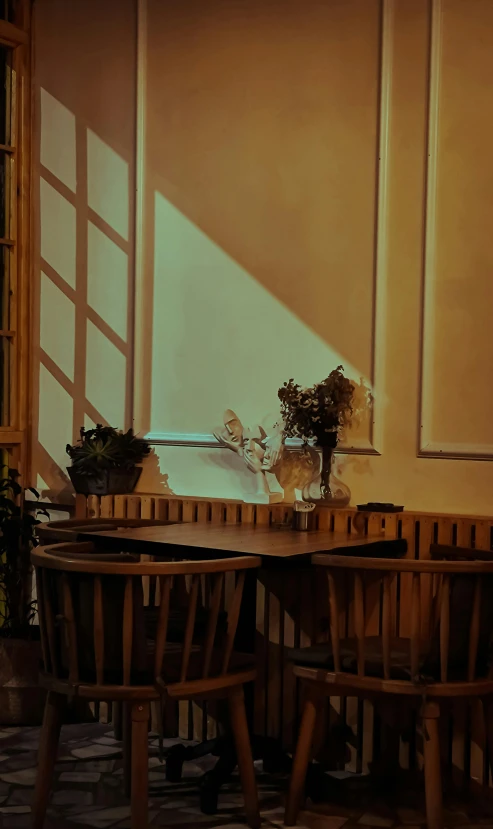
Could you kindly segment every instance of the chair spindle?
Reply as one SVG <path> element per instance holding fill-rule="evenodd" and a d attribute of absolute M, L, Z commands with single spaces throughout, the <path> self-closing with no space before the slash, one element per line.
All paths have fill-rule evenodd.
<path fill-rule="evenodd" d="M 166 646 L 170 604 L 170 596 L 173 580 L 173 576 L 159 576 L 159 587 L 160 599 L 158 623 L 156 637 L 155 655 L 154 674 L 156 678 L 161 677 Z"/>
<path fill-rule="evenodd" d="M 101 577 L 96 575 L 94 579 L 94 608 L 93 629 L 95 660 L 96 674 L 97 684 L 104 684 L 104 664 L 105 652 L 104 629 L 103 598 Z"/>
<path fill-rule="evenodd" d="M 391 663 L 391 617 L 392 613 L 391 602 L 391 573 L 386 573 L 384 577 L 383 584 L 382 617 L 382 642 L 384 679 L 390 679 Z"/>
<path fill-rule="evenodd" d="M 468 681 L 473 681 L 475 677 L 479 641 L 481 608 L 481 576 L 476 576 L 475 581 L 473 603 L 471 618 L 469 637 L 468 672 Z"/>
<path fill-rule="evenodd" d="M 440 659 L 441 681 L 447 682 L 449 652 L 450 611 L 450 576 L 445 573 L 442 580 L 441 589 L 440 618 Z"/>
<path fill-rule="evenodd" d="M 126 576 L 125 581 L 123 615 L 123 685 L 130 685 L 131 679 L 132 658 L 133 638 L 133 580 L 132 576 Z"/>
<path fill-rule="evenodd" d="M 42 577 L 42 571 L 37 567 L 35 571 L 36 583 L 36 590 L 38 606 L 42 611 L 38 613 L 42 654 L 44 670 L 47 673 L 50 669 L 49 647 L 45 621 L 44 602 L 43 582 Z"/>
<path fill-rule="evenodd" d="M 213 577 L 214 581 L 210 603 L 209 614 L 206 637 L 204 647 L 204 655 L 203 676 L 207 679 L 210 669 L 211 661 L 216 633 L 219 614 L 222 596 L 222 592 L 224 580 L 224 573 L 219 573 Z"/>
<path fill-rule="evenodd" d="M 191 654 L 197 607 L 197 602 L 200 583 L 198 575 L 193 575 L 191 582 L 188 611 L 185 630 L 181 668 L 180 681 L 184 682 L 186 678 Z"/>
<path fill-rule="evenodd" d="M 43 590 L 42 590 L 46 622 L 46 626 L 50 659 L 52 670 L 55 677 L 59 677 L 59 667 L 56 642 L 55 622 L 52 603 L 50 597 L 51 589 L 50 591 L 49 575 L 47 571 L 43 570 L 42 576 Z"/>
<path fill-rule="evenodd" d="M 340 653 L 339 613 L 339 606 L 336 581 L 333 572 L 327 571 L 329 591 L 329 605 L 330 627 L 331 641 L 335 672 L 341 672 Z"/>
<path fill-rule="evenodd" d="M 222 675 L 227 672 L 233 648 L 239 617 L 245 579 L 245 570 L 238 572 L 238 577 L 230 609 L 228 615 L 228 628 L 224 655 L 222 667 Z"/>
<path fill-rule="evenodd" d="M 62 581 L 63 603 L 68 656 L 69 674 L 69 681 L 75 685 L 78 681 L 79 677 L 78 664 L 78 656 L 76 626 L 71 586 L 69 577 L 66 573 L 62 573 Z"/>
<path fill-rule="evenodd" d="M 413 678 L 417 676 L 419 672 L 420 644 L 420 613 L 421 595 L 420 574 L 413 571 L 412 578 L 411 611 L 411 642 L 410 646 L 411 666 L 411 674 Z"/>
<path fill-rule="evenodd" d="M 359 676 L 363 676 L 365 672 L 365 620 L 364 593 L 363 578 L 360 572 L 356 571 L 354 575 L 354 619 L 355 631 L 357 642 L 357 668 Z"/>

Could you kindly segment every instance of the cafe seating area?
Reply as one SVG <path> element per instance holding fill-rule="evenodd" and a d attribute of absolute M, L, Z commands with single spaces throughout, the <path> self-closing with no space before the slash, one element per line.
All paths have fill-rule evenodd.
<path fill-rule="evenodd" d="M 493 0 L 0 0 L 0 829 L 241 829 L 493 829 L 493 382 L 491 213 L 493 205 Z"/>
<path fill-rule="evenodd" d="M 310 530 L 299 533 L 273 510 L 268 523 L 242 523 L 214 522 L 210 503 L 206 521 L 182 521 L 184 505 L 169 501 L 165 518 L 84 517 L 39 525 L 40 546 L 33 551 L 43 662 L 39 681 L 48 694 L 43 729 L 7 729 L 1 733 L 0 779 L 9 826 L 62 827 L 64 820 L 95 827 L 156 825 L 257 826 L 345 827 L 478 826 L 493 822 L 493 806 L 470 778 L 457 787 L 457 777 L 444 760 L 443 735 L 450 726 L 455 703 L 462 701 L 475 716 L 480 705 L 484 735 L 489 735 L 489 700 L 493 695 L 493 680 L 489 680 L 489 640 L 493 623 L 490 590 L 493 561 L 488 550 L 434 543 L 416 560 L 401 519 L 389 514 L 345 512 L 345 533 L 334 528 L 342 516 L 315 513 Z M 268 618 L 268 642 L 259 634 L 277 585 L 282 585 L 282 612 L 299 613 L 295 641 L 283 636 L 282 665 L 262 665 L 277 634 Z M 317 609 L 304 616 L 302 592 L 316 585 L 322 601 L 321 633 L 305 638 Z M 269 693 L 281 679 L 281 715 L 292 720 L 290 729 L 270 726 Z M 93 498 L 86 501 L 86 512 L 108 512 L 109 502 Z M 289 604 L 288 591 L 298 580 L 305 580 L 297 607 Z M 352 704 L 358 715 L 355 729 L 340 727 Z M 352 761 L 354 737 L 367 756 Z M 492 755 L 486 738 L 484 762 Z M 277 631 L 286 629 L 278 612 Z M 420 532 L 416 516 L 412 538 Z M 266 586 L 273 588 L 266 607 Z"/>

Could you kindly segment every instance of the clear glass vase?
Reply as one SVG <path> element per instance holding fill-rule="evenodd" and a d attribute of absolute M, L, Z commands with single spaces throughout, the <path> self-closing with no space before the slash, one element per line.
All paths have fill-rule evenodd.
<path fill-rule="evenodd" d="M 351 497 L 351 493 L 348 486 L 333 475 L 332 470 L 334 455 L 334 448 L 327 446 L 321 446 L 321 463 L 317 474 L 309 484 L 305 486 L 302 492 L 303 500 L 309 502 L 336 507 L 343 507 L 349 504 Z"/>

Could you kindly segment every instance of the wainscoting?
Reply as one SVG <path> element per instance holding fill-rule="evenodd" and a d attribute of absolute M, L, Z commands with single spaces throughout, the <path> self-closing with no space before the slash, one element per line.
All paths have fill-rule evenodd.
<path fill-rule="evenodd" d="M 307 567 L 295 572 L 260 571 L 257 586 L 257 660 L 259 675 L 255 696 L 255 724 L 257 732 L 281 739 L 288 750 L 292 747 L 299 721 L 299 689 L 284 658 L 284 650 L 289 646 L 307 645 L 328 636 L 328 604 L 324 583 L 316 579 L 315 569 Z M 133 495 L 97 498 L 77 496 L 77 517 L 109 517 L 156 518 L 187 522 L 240 523 L 266 525 L 291 519 L 292 509 L 289 505 L 264 506 L 231 501 Z M 493 550 L 493 518 L 404 512 L 399 514 L 371 515 L 368 521 L 368 532 L 380 531 L 408 539 L 408 557 L 427 559 L 431 542 Z M 371 760 L 379 753 L 383 738 L 381 719 L 371 703 L 350 699 L 331 698 L 327 713 L 327 723 L 331 730 L 331 741 L 321 738 L 318 753 L 335 768 L 365 772 Z M 447 716 L 442 716 L 444 761 L 457 782 L 485 785 L 490 784 L 489 759 L 486 747 L 482 705 L 480 701 L 469 704 L 454 704 Z M 213 736 L 215 728 L 213 716 L 199 706 L 182 702 L 179 709 L 178 732 L 184 738 Z M 410 584 L 404 573 L 393 591 L 395 632 L 404 635 L 410 631 Z M 317 508 L 314 517 L 315 528 L 352 532 L 353 509 L 336 510 Z M 400 740 L 400 760 L 403 767 L 419 765 L 421 760 L 419 728 L 412 727 Z M 380 624 L 379 595 L 374 604 L 368 604 L 365 623 L 368 634 L 378 633 Z"/>

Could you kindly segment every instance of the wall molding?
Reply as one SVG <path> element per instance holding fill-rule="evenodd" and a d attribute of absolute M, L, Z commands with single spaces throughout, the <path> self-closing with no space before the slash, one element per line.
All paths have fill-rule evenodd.
<path fill-rule="evenodd" d="M 432 0 L 430 10 L 427 134 L 425 172 L 425 187 L 423 258 L 422 283 L 421 297 L 419 410 L 418 448 L 417 455 L 443 456 L 443 447 L 431 440 L 431 426 L 429 410 L 433 387 L 432 367 L 433 363 L 433 337 L 429 335 L 433 328 L 434 316 L 432 305 L 434 290 L 436 259 L 436 247 L 437 156 L 438 152 L 440 83 L 441 81 L 441 57 L 442 13 L 441 0 Z"/>
<path fill-rule="evenodd" d="M 394 0 L 380 0 L 377 108 L 377 134 L 375 158 L 375 207 L 374 222 L 372 331 L 370 376 L 373 398 L 369 435 L 349 446 L 339 447 L 336 451 L 340 454 L 380 455 L 383 442 L 384 387 L 385 383 L 387 252 L 388 243 L 390 114 L 392 81 L 394 22 Z M 147 33 L 147 0 L 137 0 L 138 11 L 137 34 L 137 116 L 136 163 L 135 290 L 133 421 L 135 430 L 143 432 L 150 427 L 149 413 L 146 409 L 146 380 L 142 367 L 146 364 L 145 347 L 144 303 L 143 298 L 145 276 L 144 272 L 145 170 L 146 73 Z M 151 444 L 203 448 L 221 448 L 212 434 L 149 431 L 145 436 Z M 287 439 L 287 448 L 299 448 L 303 442 Z"/>
<path fill-rule="evenodd" d="M 428 102 L 428 127 L 425 172 L 426 185 L 425 198 L 425 213 L 421 304 L 421 334 L 419 400 L 419 420 L 417 457 L 423 457 L 468 460 L 493 460 L 493 444 L 479 444 L 463 442 L 443 442 L 432 439 L 431 406 L 434 382 L 433 370 L 434 358 L 434 311 L 433 304 L 436 275 L 436 231 L 438 146 L 440 130 L 439 117 L 441 90 L 443 15 L 443 0 L 432 0 L 430 16 Z"/>
<path fill-rule="evenodd" d="M 389 198 L 390 134 L 390 122 L 393 64 L 394 0 L 381 0 L 380 11 L 380 56 L 379 67 L 380 71 L 378 111 L 378 132 L 376 170 L 376 194 L 374 274 L 373 331 L 372 356 L 372 387 L 373 398 L 370 434 L 370 446 L 372 451 L 368 450 L 367 454 L 379 454 L 384 440 L 383 402 L 385 385 L 385 359 L 387 328 L 386 324 L 387 312 L 387 275 Z"/>
<path fill-rule="evenodd" d="M 133 351 L 132 377 L 133 381 L 132 396 L 132 422 L 139 430 L 150 426 L 148 414 L 146 410 L 147 394 L 147 378 L 145 353 L 145 284 L 144 261 L 145 250 L 144 242 L 145 194 L 145 159 L 146 85 L 147 76 L 146 69 L 147 45 L 147 0 L 137 0 L 137 32 L 136 55 L 137 68 L 136 87 L 136 107 L 137 121 L 136 125 L 135 210 L 135 263 L 134 292 Z"/>
<path fill-rule="evenodd" d="M 201 433 L 152 432 L 145 434 L 144 438 L 154 445 L 174 446 L 229 450 L 218 442 L 213 434 Z M 339 454 L 352 454 L 381 455 L 377 450 L 365 443 L 360 446 L 340 446 L 335 451 Z M 302 439 L 287 438 L 285 442 L 286 448 L 293 450 L 300 449 L 303 445 Z"/>
<path fill-rule="evenodd" d="M 455 442 L 449 443 L 435 442 L 431 441 L 421 445 L 419 456 L 423 457 L 453 459 L 457 460 L 490 461 L 493 459 L 493 444 L 483 444 L 463 443 Z"/>

